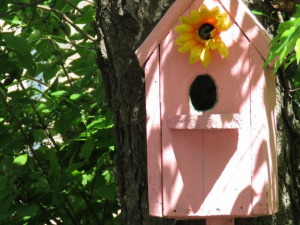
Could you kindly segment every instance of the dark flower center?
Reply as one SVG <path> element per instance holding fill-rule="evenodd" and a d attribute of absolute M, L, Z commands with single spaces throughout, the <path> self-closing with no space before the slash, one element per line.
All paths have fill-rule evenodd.
<path fill-rule="evenodd" d="M 208 40 L 212 38 L 210 33 L 215 29 L 213 25 L 206 23 L 204 24 L 199 28 L 198 33 L 201 38 L 205 40 Z"/>

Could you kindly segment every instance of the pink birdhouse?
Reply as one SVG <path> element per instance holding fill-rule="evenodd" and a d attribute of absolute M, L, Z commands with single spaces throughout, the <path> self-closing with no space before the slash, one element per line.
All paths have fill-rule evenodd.
<path fill-rule="evenodd" d="M 147 124 L 148 183 L 150 215 L 180 219 L 208 218 L 208 224 L 233 224 L 233 217 L 251 217 L 274 214 L 278 209 L 278 187 L 275 116 L 275 77 L 270 66 L 262 68 L 267 55 L 270 37 L 244 4 L 239 0 L 177 0 L 172 6 L 136 52 L 139 62 L 145 73 Z M 222 218 L 227 223 L 216 222 L 211 218 Z"/>

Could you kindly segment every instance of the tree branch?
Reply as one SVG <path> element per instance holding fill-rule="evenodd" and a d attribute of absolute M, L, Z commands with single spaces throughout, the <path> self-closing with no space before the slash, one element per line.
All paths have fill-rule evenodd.
<path fill-rule="evenodd" d="M 40 80 L 36 79 L 32 77 L 29 77 L 25 75 L 22 76 L 22 77 L 28 80 L 31 80 L 41 84 L 47 87 L 50 87 L 50 85 L 46 84 L 48 83 L 43 82 Z"/>
<path fill-rule="evenodd" d="M 57 151 L 58 153 L 60 149 L 59 148 L 57 144 L 56 143 L 56 142 L 48 129 L 48 128 L 44 121 L 42 117 L 36 109 L 36 108 L 31 102 L 31 105 L 37 116 L 39 121 L 41 124 L 43 129 L 46 133 L 49 138 Z M 25 92 L 27 95 L 26 89 L 22 83 L 23 82 L 19 82 L 21 87 Z M 29 98 L 28 94 L 27 97 Z"/>
<path fill-rule="evenodd" d="M 80 194 L 85 202 L 87 206 L 94 218 L 97 222 L 98 225 L 101 225 L 102 224 L 94 210 L 91 206 L 91 205 L 85 193 L 83 192 L 81 193 Z"/>
<path fill-rule="evenodd" d="M 71 89 L 73 89 L 73 85 L 72 84 L 71 79 L 65 67 L 62 57 L 60 53 L 56 47 L 55 43 L 51 37 L 51 42 L 54 49 L 60 61 L 60 65 L 62 68 L 65 74 L 70 85 Z"/>
<path fill-rule="evenodd" d="M 36 7 L 47 11 L 52 12 L 56 14 L 61 18 L 71 25 L 73 28 L 83 35 L 88 39 L 92 41 L 93 42 L 97 41 L 97 38 L 95 38 L 91 36 L 84 31 L 74 23 L 71 19 L 61 12 L 60 11 L 53 8 L 51 8 L 41 5 L 37 5 Z"/>
<path fill-rule="evenodd" d="M 74 8 L 81 14 L 84 15 L 84 12 L 74 4 L 70 1 L 68 0 L 63 0 L 66 2 Z"/>

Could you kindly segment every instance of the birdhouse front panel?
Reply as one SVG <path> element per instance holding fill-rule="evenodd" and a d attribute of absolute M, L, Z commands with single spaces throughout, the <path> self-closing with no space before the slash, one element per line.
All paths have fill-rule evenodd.
<path fill-rule="evenodd" d="M 222 39 L 229 48 L 230 56 L 225 60 L 216 52 L 212 52 L 210 65 L 206 68 L 198 64 L 189 64 L 189 54 L 180 54 L 177 50 L 178 46 L 173 44 L 179 35 L 172 30 L 160 45 L 161 105 L 162 127 L 162 144 L 164 215 L 173 217 L 185 215 L 211 216 L 218 215 L 246 215 L 251 201 L 251 141 L 250 108 L 249 57 L 248 52 L 249 42 L 237 26 L 233 25 L 227 32 L 222 35 Z M 217 1 L 196 1 L 186 13 L 186 17 L 194 9 L 199 9 L 202 3 L 212 8 L 216 7 L 223 8 Z M 207 115 L 213 115 L 221 121 L 219 125 L 210 129 L 206 128 Z M 197 123 L 204 123 L 202 129 L 193 126 Z M 233 127 L 223 128 L 226 123 L 231 123 Z M 226 119 L 221 117 L 227 115 Z M 171 128 L 169 123 L 173 123 Z"/>
<path fill-rule="evenodd" d="M 278 202 L 274 115 L 275 103 L 275 76 L 270 74 L 270 68 L 263 69 L 263 55 L 255 45 L 260 35 L 247 37 L 248 29 L 256 29 L 255 23 L 235 19 L 236 14 L 249 18 L 245 8 L 239 1 L 195 0 L 188 5 L 182 1 L 176 1 L 156 29 L 160 33 L 165 33 L 151 54 L 145 66 L 147 125 L 149 207 L 151 215 L 175 218 L 232 217 L 239 217 L 265 215 L 277 212 Z M 147 39 L 137 54 L 145 55 L 145 50 L 150 43 Z M 156 41 L 157 33 L 152 33 L 148 39 Z M 170 27 L 166 26 L 167 33 L 163 25 L 168 23 Z M 190 28 L 199 26 L 196 31 Z M 215 30 L 223 31 L 216 34 Z"/>

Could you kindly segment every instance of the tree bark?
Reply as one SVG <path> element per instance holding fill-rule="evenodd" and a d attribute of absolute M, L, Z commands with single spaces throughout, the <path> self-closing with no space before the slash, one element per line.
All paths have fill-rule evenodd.
<path fill-rule="evenodd" d="M 135 51 L 140 45 L 173 2 L 175 0 L 96 0 L 97 7 L 96 18 L 96 23 L 99 40 L 98 45 L 98 64 L 102 74 L 102 79 L 105 90 L 105 98 L 114 113 L 115 134 L 117 151 L 117 161 L 115 173 L 118 186 L 118 199 L 121 206 L 123 224 L 130 225 L 170 225 L 205 224 L 205 220 L 185 221 L 175 221 L 171 219 L 165 219 L 150 217 L 148 212 L 147 185 L 146 131 L 145 126 L 146 122 L 145 103 L 144 74 L 137 61 Z M 280 211 L 277 215 L 250 219 L 236 219 L 235 225 L 262 225 L 274 224 L 283 225 L 288 224 L 299 225 L 300 217 L 299 213 L 300 203 L 299 172 L 300 144 L 300 127 L 294 112 L 294 106 L 292 102 L 294 96 L 288 91 L 291 87 L 289 80 L 290 72 L 283 72 L 278 75 L 277 98 L 278 102 L 278 141 L 280 205 Z M 273 10 L 268 2 L 259 1 L 248 1 L 249 6 L 270 15 Z M 271 31 L 277 30 L 275 25 L 265 18 L 261 18 L 264 25 Z"/>

